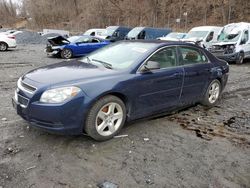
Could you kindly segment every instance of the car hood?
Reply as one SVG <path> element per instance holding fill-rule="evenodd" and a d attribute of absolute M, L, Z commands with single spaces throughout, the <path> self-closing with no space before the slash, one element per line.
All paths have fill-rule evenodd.
<path fill-rule="evenodd" d="M 157 39 L 161 40 L 172 41 L 181 41 L 181 39 L 174 38 L 168 37 L 161 37 Z"/>
<path fill-rule="evenodd" d="M 182 41 L 187 42 L 191 41 L 189 42 L 196 42 L 201 41 L 204 39 L 201 37 L 190 37 L 192 38 L 186 38 L 180 40 Z"/>
<path fill-rule="evenodd" d="M 114 75 L 114 74 L 118 74 L 116 70 L 113 70 L 105 68 L 101 66 L 99 67 L 95 65 L 87 63 L 82 62 L 77 60 L 72 60 L 74 61 L 64 61 L 56 64 L 50 65 L 36 69 L 33 70 L 24 75 L 23 80 L 26 79 L 31 80 L 34 84 L 34 82 L 39 84 L 45 85 L 66 84 L 74 82 L 80 82 L 85 81 L 91 79 L 96 79 Z"/>
<path fill-rule="evenodd" d="M 48 37 L 47 39 L 49 43 L 53 46 L 60 46 L 65 45 L 71 43 L 69 40 L 62 36 L 58 36 L 54 37 Z"/>

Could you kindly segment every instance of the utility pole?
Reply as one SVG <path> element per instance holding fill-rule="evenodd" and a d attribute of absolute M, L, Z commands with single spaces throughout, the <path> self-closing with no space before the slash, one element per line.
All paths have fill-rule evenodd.
<path fill-rule="evenodd" d="M 185 17 L 185 33 L 187 30 L 187 18 L 188 14 L 189 13 L 185 12 L 183 14 Z"/>
<path fill-rule="evenodd" d="M 231 2 L 232 4 L 231 0 L 229 0 L 229 5 L 228 18 L 228 25 L 230 23 L 231 17 L 231 13 L 232 7 Z"/>

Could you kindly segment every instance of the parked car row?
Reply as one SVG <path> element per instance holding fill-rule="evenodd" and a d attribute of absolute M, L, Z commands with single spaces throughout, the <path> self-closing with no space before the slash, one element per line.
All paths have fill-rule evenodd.
<path fill-rule="evenodd" d="M 239 23 L 233 23 L 223 26 L 225 27 L 206 26 L 196 27 L 191 29 L 184 38 L 179 38 L 169 37 L 175 33 L 171 33 L 165 37 L 159 38 L 162 40 L 176 41 L 177 40 L 181 41 L 194 43 L 210 51 L 214 55 L 219 58 L 227 61 L 228 62 L 235 62 L 238 64 L 242 64 L 246 58 L 250 58 L 250 39 L 249 35 L 250 31 L 250 23 L 241 22 Z"/>
<path fill-rule="evenodd" d="M 82 56 L 107 45 L 113 42 L 124 40 L 132 40 L 139 39 L 146 40 L 155 39 L 159 37 L 164 36 L 170 33 L 172 31 L 169 29 L 154 28 L 146 27 L 136 27 L 132 29 L 128 27 L 118 26 L 108 26 L 105 30 L 101 29 L 90 29 L 85 32 L 83 36 L 75 36 L 76 40 L 71 41 L 61 36 L 50 38 L 48 38 L 48 43 L 46 49 L 47 55 L 58 55 L 63 58 L 68 59 L 75 57 Z"/>

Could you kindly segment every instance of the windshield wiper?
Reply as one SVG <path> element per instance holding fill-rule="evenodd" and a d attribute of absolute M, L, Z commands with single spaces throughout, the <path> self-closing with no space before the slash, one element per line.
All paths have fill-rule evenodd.
<path fill-rule="evenodd" d="M 112 64 L 99 60 L 95 59 L 92 59 L 92 61 L 95 61 L 101 63 L 104 67 L 109 69 L 113 69 Z"/>

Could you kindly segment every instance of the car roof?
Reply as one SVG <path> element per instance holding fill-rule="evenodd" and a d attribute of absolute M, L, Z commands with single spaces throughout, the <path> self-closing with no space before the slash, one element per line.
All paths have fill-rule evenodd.
<path fill-rule="evenodd" d="M 198 26 L 200 27 L 195 27 L 190 30 L 191 31 L 200 31 L 209 30 L 222 28 L 223 27 L 213 26 Z"/>
<path fill-rule="evenodd" d="M 131 43 L 149 43 L 156 44 L 157 47 L 165 46 L 170 45 L 184 45 L 193 47 L 197 47 L 201 48 L 200 47 L 194 44 L 186 42 L 178 41 L 172 41 L 156 40 L 125 40 L 120 42 Z"/>

